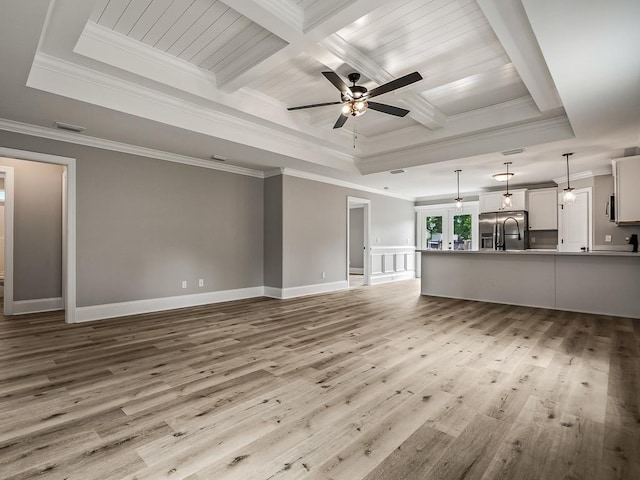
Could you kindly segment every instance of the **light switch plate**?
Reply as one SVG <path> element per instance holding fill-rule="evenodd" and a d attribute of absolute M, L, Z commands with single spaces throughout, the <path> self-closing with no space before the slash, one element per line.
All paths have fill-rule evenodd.
<path fill-rule="evenodd" d="M 611 235 L 605 235 L 605 242 L 611 242 L 612 240 L 612 239 Z"/>

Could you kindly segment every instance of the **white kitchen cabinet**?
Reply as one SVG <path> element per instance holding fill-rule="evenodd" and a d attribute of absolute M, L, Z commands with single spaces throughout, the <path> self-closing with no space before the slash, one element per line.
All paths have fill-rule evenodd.
<path fill-rule="evenodd" d="M 527 210 L 526 197 L 526 190 L 513 190 L 509 192 L 512 194 L 512 207 L 508 209 L 502 207 L 503 194 L 507 191 L 503 191 L 479 194 L 479 209 L 480 213 L 503 211 L 504 210 Z"/>
<path fill-rule="evenodd" d="M 544 188 L 546 189 L 529 190 L 528 194 L 529 230 L 558 230 L 558 190 L 555 188 Z"/>
<path fill-rule="evenodd" d="M 613 170 L 615 178 L 616 222 L 620 224 L 631 224 L 640 223 L 640 190 L 638 186 L 640 185 L 640 156 L 635 156 L 618 159 L 613 161 Z"/>

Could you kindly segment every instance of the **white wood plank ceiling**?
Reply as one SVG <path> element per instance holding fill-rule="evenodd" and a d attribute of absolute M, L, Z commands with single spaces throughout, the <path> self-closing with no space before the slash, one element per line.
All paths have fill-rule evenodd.
<path fill-rule="evenodd" d="M 321 75 L 323 71 L 334 70 L 345 79 L 349 73 L 359 71 L 363 74 L 359 83 L 370 89 L 391 79 L 418 70 L 425 79 L 410 87 L 407 92 L 385 94 L 378 101 L 411 110 L 411 114 L 403 118 L 372 112 L 346 124 L 344 130 L 357 130 L 362 136 L 373 137 L 421 124 L 431 130 L 442 128 L 450 117 L 528 96 L 528 91 L 476 0 L 401 0 L 386 2 L 363 2 L 359 0 L 272 0 L 268 12 L 282 12 L 281 18 L 263 18 L 262 3 L 232 0 L 99 0 L 91 19 L 99 25 L 216 74 L 226 83 L 230 77 L 254 70 L 261 73 L 248 75 L 246 83 L 238 85 L 280 102 L 283 107 L 338 101 L 340 93 Z M 330 129 L 340 113 L 340 105 L 333 105 L 290 113 L 317 128 Z M 309 42 L 305 30 L 319 24 L 321 30 L 334 23 L 338 26 Z M 341 24 L 330 20 L 350 8 L 357 10 L 347 14 L 351 20 Z M 299 33 L 287 35 L 294 20 L 300 18 Z"/>
<path fill-rule="evenodd" d="M 275 53 L 286 45 L 285 41 L 240 14 L 222 2 L 214 0 L 101 0 L 94 12 L 93 20 L 101 26 L 110 29 L 209 71 L 218 72 L 231 64 L 241 62 L 241 66 L 235 65 L 240 70 L 249 68 Z"/>

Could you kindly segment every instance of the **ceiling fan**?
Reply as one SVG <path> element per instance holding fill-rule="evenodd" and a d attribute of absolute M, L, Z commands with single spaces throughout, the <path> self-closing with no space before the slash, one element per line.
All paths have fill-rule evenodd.
<path fill-rule="evenodd" d="M 332 105 L 342 104 L 342 111 L 340 116 L 333 127 L 334 129 L 341 128 L 345 123 L 350 115 L 356 117 L 365 113 L 368 108 L 384 113 L 400 117 L 406 116 L 409 112 L 408 110 L 385 104 L 370 101 L 369 99 L 382 94 L 387 93 L 402 87 L 415 83 L 423 78 L 418 72 L 414 72 L 401 77 L 379 86 L 369 91 L 365 87 L 356 85 L 360 77 L 360 73 L 352 73 L 348 75 L 348 79 L 353 85 L 349 87 L 343 81 L 335 72 L 331 71 L 321 72 L 341 93 L 341 101 L 315 104 L 288 108 L 289 111 Z"/>

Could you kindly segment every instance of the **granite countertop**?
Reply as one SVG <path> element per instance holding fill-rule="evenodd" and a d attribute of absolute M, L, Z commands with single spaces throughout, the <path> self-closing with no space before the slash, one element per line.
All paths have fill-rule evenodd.
<path fill-rule="evenodd" d="M 431 254 L 463 254 L 461 255 L 470 254 L 508 255 L 546 255 L 579 256 L 623 256 L 636 257 L 640 258 L 640 253 L 634 253 L 630 251 L 599 251 L 577 252 L 560 252 L 554 249 L 542 249 L 512 250 L 503 251 L 495 250 L 422 250 L 418 249 L 416 252 Z"/>

